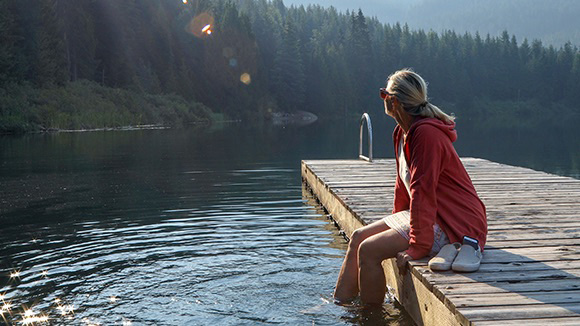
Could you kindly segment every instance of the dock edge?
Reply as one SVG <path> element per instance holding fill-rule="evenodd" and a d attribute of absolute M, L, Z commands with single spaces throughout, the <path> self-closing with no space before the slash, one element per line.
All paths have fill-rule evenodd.
<path fill-rule="evenodd" d="M 472 323 L 460 313 L 455 308 L 439 291 L 435 291 L 433 287 L 412 264 L 404 275 L 400 275 L 394 259 L 388 259 L 383 262 L 387 286 L 390 294 L 400 303 L 415 322 L 419 325 L 471 325 Z M 312 170 L 308 165 L 308 161 L 302 160 L 301 165 L 301 173 L 302 181 L 310 190 L 324 208 L 332 215 L 332 219 L 337 223 L 346 236 L 350 238 L 354 230 L 365 225 L 361 218 L 344 203 Z"/>

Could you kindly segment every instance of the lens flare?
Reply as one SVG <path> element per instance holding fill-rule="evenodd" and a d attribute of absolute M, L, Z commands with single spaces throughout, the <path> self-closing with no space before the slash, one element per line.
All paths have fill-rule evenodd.
<path fill-rule="evenodd" d="M 20 271 L 14 271 L 10 273 L 10 278 L 20 278 Z"/>
<path fill-rule="evenodd" d="M 211 35 L 212 31 L 211 30 L 211 24 L 208 24 L 202 28 L 202 33 L 204 33 L 208 35 Z"/>
<path fill-rule="evenodd" d="M 200 38 L 205 36 L 206 37 L 212 33 L 212 29 L 214 26 L 214 18 L 211 14 L 206 12 L 203 12 L 193 18 L 189 23 L 186 28 L 187 32 L 191 33 L 196 37 Z"/>
<path fill-rule="evenodd" d="M 183 0 L 183 3 L 186 4 L 188 3 L 188 0 Z"/>
<path fill-rule="evenodd" d="M 250 74 L 246 73 L 243 73 L 240 77 L 240 81 L 245 84 L 248 85 L 251 83 L 251 78 Z"/>

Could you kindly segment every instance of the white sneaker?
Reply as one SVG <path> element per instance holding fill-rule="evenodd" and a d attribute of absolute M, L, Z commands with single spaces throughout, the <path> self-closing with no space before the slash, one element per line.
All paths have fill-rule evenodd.
<path fill-rule="evenodd" d="M 429 268 L 434 271 L 446 271 L 451 269 L 452 264 L 458 253 L 459 248 L 461 247 L 461 243 L 455 242 L 457 243 L 448 244 L 442 247 L 437 255 L 430 260 L 428 264 Z"/>
<path fill-rule="evenodd" d="M 480 248 L 476 249 L 472 246 L 468 244 L 462 245 L 456 258 L 452 265 L 452 270 L 456 272 L 474 272 L 478 270 L 480 266 L 482 255 Z"/>

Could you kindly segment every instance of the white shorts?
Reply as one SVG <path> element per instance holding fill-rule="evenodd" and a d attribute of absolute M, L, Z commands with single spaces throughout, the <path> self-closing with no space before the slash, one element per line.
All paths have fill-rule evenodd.
<path fill-rule="evenodd" d="M 403 237 L 408 240 L 410 240 L 410 212 L 407 210 L 401 211 L 383 218 L 383 220 L 388 227 L 396 231 Z M 436 255 L 441 249 L 445 245 L 449 243 L 449 239 L 445 233 L 436 222 L 433 227 L 434 233 L 434 242 L 431 250 L 430 255 Z"/>

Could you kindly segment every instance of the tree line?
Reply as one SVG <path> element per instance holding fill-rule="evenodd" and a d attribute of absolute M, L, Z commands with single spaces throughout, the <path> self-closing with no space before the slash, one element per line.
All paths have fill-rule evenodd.
<path fill-rule="evenodd" d="M 580 2 L 572 0 L 553 0 L 549 1 L 539 0 L 488 0 L 484 1 L 472 0 L 372 0 L 316 0 L 317 3 L 328 6 L 333 6 L 340 10 L 354 9 L 361 8 L 366 13 L 378 18 L 382 22 L 405 22 L 413 29 L 454 30 L 459 33 L 468 32 L 474 33 L 478 31 L 483 34 L 501 35 L 502 31 L 507 30 L 521 40 L 525 38 L 532 39 L 540 39 L 546 44 L 560 47 L 570 40 L 572 44 L 580 44 L 580 22 L 577 18 L 580 14 Z M 310 0 L 285 0 L 285 4 L 304 5 L 314 2 Z"/>
<path fill-rule="evenodd" d="M 281 0 L 135 0 L 127 1 L 105 0 L 0 0 L 0 98 L 9 98 L 22 85 L 34 89 L 66 88 L 81 81 L 92 84 L 91 89 L 102 87 L 127 90 L 137 94 L 171 94 L 188 103 L 200 103 L 228 117 L 246 119 L 267 118 L 271 112 L 305 110 L 324 116 L 347 116 L 366 111 L 382 112 L 376 89 L 383 86 L 389 74 L 403 67 L 412 67 L 430 83 L 430 97 L 445 110 L 453 112 L 459 117 L 480 117 L 488 115 L 539 116 L 544 108 L 550 108 L 551 114 L 579 115 L 580 54 L 576 45 L 568 43 L 561 47 L 545 46 L 538 40 L 518 41 L 505 30 L 500 36 L 412 30 L 406 25 L 384 24 L 357 11 L 343 12 L 315 5 L 286 7 Z M 0 120 L 17 113 L 9 100 L 0 101 Z M 55 102 L 53 111 L 65 110 Z"/>

